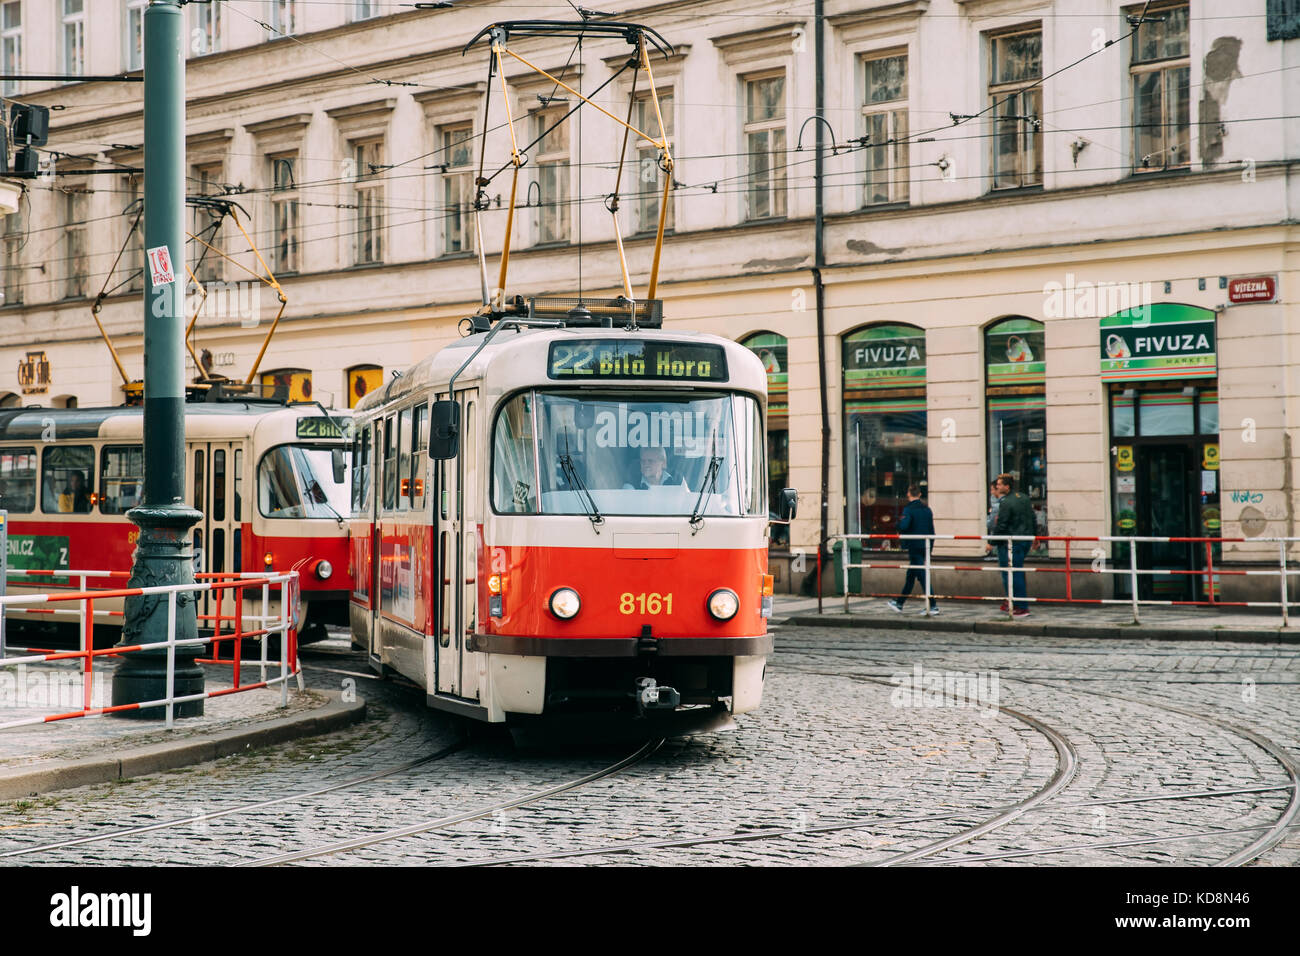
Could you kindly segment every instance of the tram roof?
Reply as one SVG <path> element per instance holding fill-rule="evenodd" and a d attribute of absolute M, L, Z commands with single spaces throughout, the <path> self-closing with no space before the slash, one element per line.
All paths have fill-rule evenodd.
<path fill-rule="evenodd" d="M 59 440 L 113 437 L 117 429 L 104 425 L 119 422 L 126 423 L 143 417 L 143 406 L 92 407 L 69 409 L 40 407 L 0 409 L 0 440 L 43 440 L 52 419 Z M 202 425 L 192 430 L 193 419 L 202 419 L 205 426 L 209 421 L 220 431 L 227 431 L 221 425 L 237 418 L 264 418 L 274 414 L 302 411 L 322 414 L 317 406 L 300 404 L 288 405 L 259 402 L 223 402 L 219 403 L 189 403 L 184 406 L 187 436 L 196 437 L 192 432 L 213 430 Z M 331 414 L 350 415 L 350 411 L 331 409 Z"/>
<path fill-rule="evenodd" d="M 685 341 L 722 345 L 727 356 L 729 375 L 725 382 L 689 382 L 694 387 L 737 388 L 761 393 L 766 390 L 766 373 L 754 352 L 732 340 L 708 333 L 685 330 L 640 329 L 632 333 L 623 329 L 581 326 L 569 328 L 529 328 L 501 331 L 458 376 L 457 383 L 481 382 L 489 391 L 504 392 L 532 385 L 563 387 L 571 384 L 547 378 L 545 366 L 549 344 L 554 341 L 626 338 L 639 341 Z M 478 332 L 455 341 L 405 370 L 402 374 L 365 396 L 352 411 L 360 415 L 395 401 L 412 392 L 445 387 L 450 378 L 482 342 L 486 332 Z M 681 387 L 680 383 L 633 380 L 606 380 L 597 384 L 608 387 Z"/>

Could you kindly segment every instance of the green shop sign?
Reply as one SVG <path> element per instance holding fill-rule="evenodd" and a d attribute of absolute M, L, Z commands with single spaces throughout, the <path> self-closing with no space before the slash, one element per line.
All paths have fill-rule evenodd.
<path fill-rule="evenodd" d="M 1178 304 L 1159 303 L 1125 311 L 1100 320 L 1100 360 L 1102 381 L 1112 382 L 1209 377 L 1217 376 L 1215 312 L 1198 307 Z"/>
<path fill-rule="evenodd" d="M 7 542 L 8 568 L 15 570 L 66 570 L 70 567 L 69 558 L 69 538 L 65 536 L 53 536 L 9 533 Z"/>
<path fill-rule="evenodd" d="M 846 389 L 862 389 L 908 387 L 924 387 L 926 382 L 925 330 L 912 326 L 898 325 L 880 325 L 861 330 L 845 337 L 843 341 L 843 364 Z"/>
<path fill-rule="evenodd" d="M 1043 323 L 1030 319 L 1014 318 L 995 323 L 985 331 L 986 383 L 991 386 L 1042 385 L 1045 381 L 1045 344 Z"/>

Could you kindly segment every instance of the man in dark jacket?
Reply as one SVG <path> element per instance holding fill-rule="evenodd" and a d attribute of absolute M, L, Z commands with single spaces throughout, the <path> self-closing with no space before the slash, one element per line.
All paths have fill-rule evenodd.
<path fill-rule="evenodd" d="M 1031 503 L 1025 495 L 1014 491 L 1014 478 L 1008 474 L 1002 474 L 996 479 L 995 488 L 1000 500 L 993 535 L 1015 536 L 1017 540 L 1005 541 L 997 542 L 999 565 L 1004 568 L 1008 566 L 1008 550 L 1013 571 L 1009 575 L 1010 583 L 1004 577 L 1004 588 L 1012 591 L 1014 604 L 1010 614 L 1014 618 L 1024 618 L 1029 616 L 1025 585 L 1024 560 L 1036 533 L 1036 522 Z"/>
<path fill-rule="evenodd" d="M 922 608 L 921 615 L 938 616 L 939 612 L 933 593 L 933 585 L 927 578 L 927 572 L 925 568 L 927 551 L 933 547 L 930 539 L 904 538 L 903 543 L 908 553 L 909 563 L 904 586 L 899 599 L 889 601 L 888 605 L 892 610 L 902 613 L 903 605 L 915 584 L 922 586 L 922 594 L 930 593 L 929 608 Z M 913 484 L 908 487 L 908 503 L 904 508 L 897 527 L 899 535 L 935 535 L 932 511 L 921 498 L 921 490 L 918 485 Z"/>

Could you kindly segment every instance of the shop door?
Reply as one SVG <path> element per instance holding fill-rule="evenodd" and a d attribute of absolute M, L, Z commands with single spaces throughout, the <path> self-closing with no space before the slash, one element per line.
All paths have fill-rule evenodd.
<path fill-rule="evenodd" d="M 1199 520 L 1195 509 L 1199 492 L 1191 483 L 1197 472 L 1193 470 L 1192 449 L 1185 445 L 1159 445 L 1139 446 L 1136 457 L 1139 497 L 1137 534 L 1146 537 L 1192 537 L 1199 534 Z M 1200 567 L 1197 544 L 1185 542 L 1155 543 L 1146 542 L 1138 544 L 1138 567 L 1156 572 L 1139 578 L 1139 598 L 1144 599 L 1185 601 L 1192 600 L 1199 589 L 1195 585 L 1195 576 L 1187 573 Z"/>

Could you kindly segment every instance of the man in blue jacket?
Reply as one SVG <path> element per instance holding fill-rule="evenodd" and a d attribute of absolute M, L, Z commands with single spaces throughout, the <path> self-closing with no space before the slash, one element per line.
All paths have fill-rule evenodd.
<path fill-rule="evenodd" d="M 927 590 L 931 592 L 929 607 L 922 609 L 921 615 L 937 616 L 939 612 L 933 593 L 932 581 L 927 588 L 925 567 L 927 551 L 932 549 L 932 540 L 913 538 L 902 540 L 908 552 L 909 566 L 900 599 L 888 601 L 888 607 L 897 612 L 902 612 L 904 603 L 911 592 L 914 584 L 921 586 L 923 596 Z M 932 512 L 922 499 L 920 486 L 913 484 L 908 487 L 908 503 L 904 508 L 898 526 L 899 535 L 935 535 L 935 530 Z"/>

